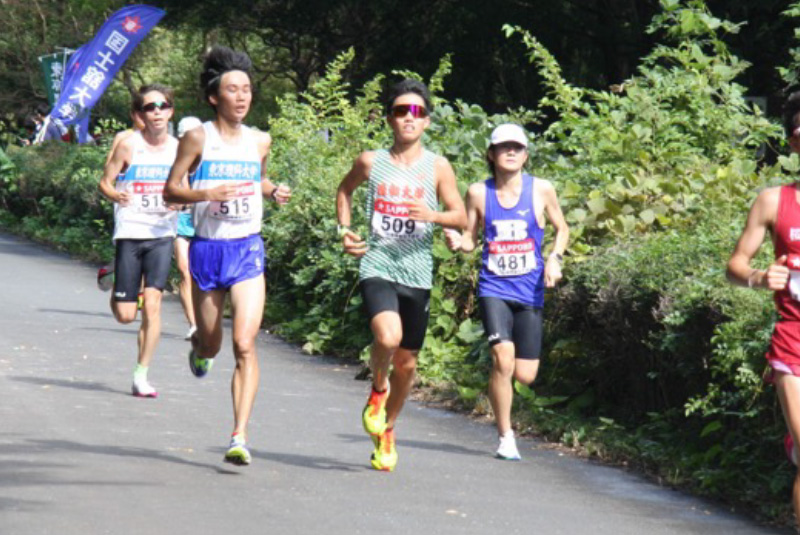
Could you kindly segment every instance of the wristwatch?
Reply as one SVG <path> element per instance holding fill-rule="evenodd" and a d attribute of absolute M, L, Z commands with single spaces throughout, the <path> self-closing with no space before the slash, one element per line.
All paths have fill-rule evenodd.
<path fill-rule="evenodd" d="M 351 232 L 349 226 L 343 225 L 337 225 L 337 235 L 339 239 L 342 239 L 345 235 L 346 233 Z"/>
<path fill-rule="evenodd" d="M 554 252 L 550 254 L 551 257 L 555 257 L 559 264 L 563 264 L 563 257 L 561 254 Z"/>

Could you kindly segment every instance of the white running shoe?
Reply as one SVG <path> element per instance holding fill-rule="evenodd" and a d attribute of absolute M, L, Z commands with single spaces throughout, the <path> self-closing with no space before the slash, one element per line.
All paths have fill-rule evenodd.
<path fill-rule="evenodd" d="M 196 332 L 197 329 L 195 325 L 191 325 L 186 334 L 185 335 L 184 339 L 187 341 L 191 340 L 192 335 Z"/>
<path fill-rule="evenodd" d="M 522 460 L 518 450 L 513 431 L 509 430 L 499 439 L 499 444 L 495 456 L 499 459 L 517 461 Z"/>
<path fill-rule="evenodd" d="M 132 387 L 132 392 L 133 396 L 137 397 L 152 398 L 156 398 L 158 395 L 157 391 L 150 385 L 146 378 L 136 378 L 135 376 Z"/>

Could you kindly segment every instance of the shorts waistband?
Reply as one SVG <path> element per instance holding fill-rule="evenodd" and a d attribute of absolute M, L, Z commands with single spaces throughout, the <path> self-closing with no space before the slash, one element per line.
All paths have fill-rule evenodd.
<path fill-rule="evenodd" d="M 244 242 L 250 240 L 254 238 L 261 238 L 260 234 L 253 234 L 243 237 L 239 238 L 225 239 L 218 239 L 202 237 L 195 234 L 191 239 L 194 241 L 202 242 L 231 243 L 235 243 Z"/>

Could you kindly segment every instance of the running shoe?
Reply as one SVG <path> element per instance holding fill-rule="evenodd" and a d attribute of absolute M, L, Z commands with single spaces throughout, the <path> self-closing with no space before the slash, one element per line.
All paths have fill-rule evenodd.
<path fill-rule="evenodd" d="M 158 395 L 157 391 L 151 386 L 145 377 L 134 377 L 132 388 L 132 392 L 133 396 L 137 397 L 150 398 L 156 398 Z"/>
<path fill-rule="evenodd" d="M 246 446 L 244 438 L 242 438 L 240 434 L 232 435 L 229 448 L 224 457 L 224 462 L 230 463 L 239 466 L 249 465 L 251 462 L 251 454 Z"/>
<path fill-rule="evenodd" d="M 373 468 L 377 470 L 390 472 L 394 470 L 398 460 L 398 456 L 395 445 L 394 428 L 386 430 L 384 433 L 377 435 L 377 442 L 376 447 L 371 456 L 371 464 Z"/>
<path fill-rule="evenodd" d="M 188 341 L 191 340 L 192 335 L 196 332 L 197 329 L 195 325 L 191 325 L 186 334 L 185 335 L 184 339 Z"/>
<path fill-rule="evenodd" d="M 144 302 L 144 296 L 143 292 L 139 292 L 138 294 L 137 301 L 137 309 L 140 310 L 143 308 Z"/>
<path fill-rule="evenodd" d="M 388 388 L 383 392 L 377 392 L 373 385 L 369 399 L 362 412 L 362 419 L 364 430 L 373 437 L 373 441 L 377 443 L 375 437 L 385 432 L 386 428 L 386 414 L 385 407 L 389 392 Z"/>
<path fill-rule="evenodd" d="M 113 286 L 114 282 L 114 264 L 110 264 L 100 268 L 97 273 L 97 285 L 100 290 L 105 292 L 110 291 Z"/>
<path fill-rule="evenodd" d="M 791 434 L 787 433 L 784 438 L 784 445 L 786 454 L 789 459 L 794 465 L 798 465 L 797 458 L 797 454 Z"/>
<path fill-rule="evenodd" d="M 517 461 L 522 460 L 518 450 L 513 432 L 514 431 L 507 431 L 499 440 L 499 445 L 495 453 L 496 458 L 504 460 Z"/>
<path fill-rule="evenodd" d="M 210 358 L 205 358 L 199 357 L 193 349 L 190 349 L 188 357 L 190 369 L 194 376 L 201 378 L 205 376 L 210 370 L 212 368 L 214 359 Z"/>

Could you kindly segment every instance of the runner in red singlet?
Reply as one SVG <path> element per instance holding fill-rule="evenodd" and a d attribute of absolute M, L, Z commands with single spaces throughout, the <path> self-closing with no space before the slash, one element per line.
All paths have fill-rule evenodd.
<path fill-rule="evenodd" d="M 780 317 L 775 327 L 766 357 L 771 368 L 770 379 L 775 385 L 789 432 L 784 441 L 788 455 L 796 465 L 798 439 L 800 435 L 800 193 L 797 182 L 789 185 L 767 188 L 760 193 L 750 210 L 745 227 L 738 241 L 727 267 L 727 278 L 734 284 L 773 291 L 776 307 Z M 800 91 L 790 95 L 784 107 L 783 122 L 789 145 L 793 152 L 800 153 Z M 765 239 L 768 230 L 771 236 L 775 255 L 773 263 L 765 271 L 751 268 L 751 262 Z M 800 520 L 800 471 L 797 472 L 793 488 L 793 505 L 796 517 Z"/>

